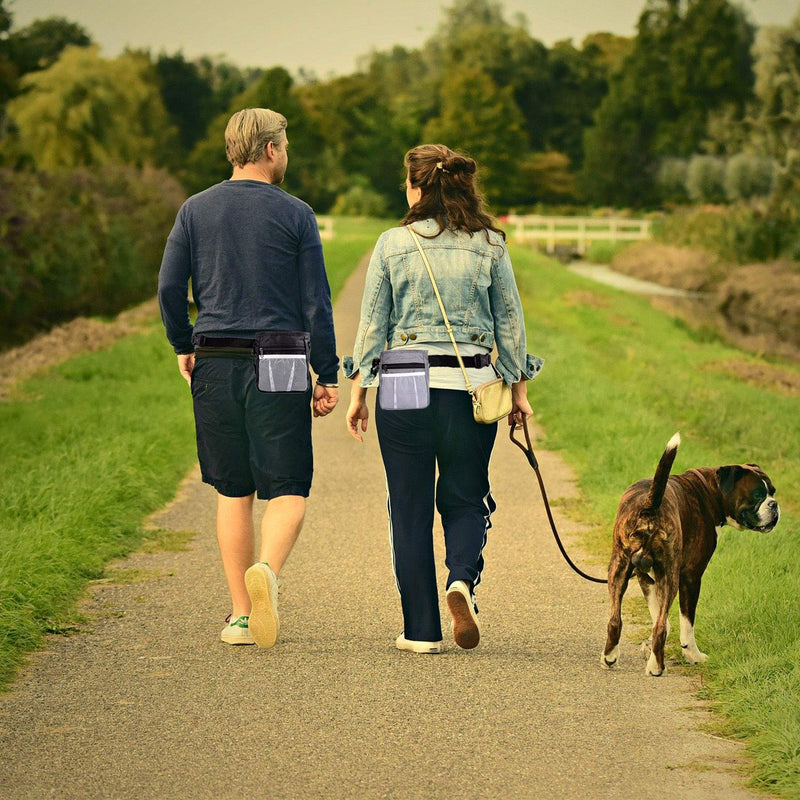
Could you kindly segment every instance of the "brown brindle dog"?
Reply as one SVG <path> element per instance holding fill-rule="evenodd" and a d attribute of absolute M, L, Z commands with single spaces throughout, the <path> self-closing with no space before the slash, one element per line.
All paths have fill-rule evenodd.
<path fill-rule="evenodd" d="M 635 573 L 647 601 L 653 624 L 652 639 L 642 645 L 647 659 L 646 674 L 659 677 L 664 671 L 664 645 L 669 632 L 668 612 L 679 590 L 680 640 L 686 660 L 693 664 L 706 661 L 707 656 L 698 649 L 694 635 L 695 614 L 703 574 L 715 550 L 719 528 L 728 523 L 740 530 L 771 531 L 777 523 L 780 514 L 774 488 L 768 476 L 755 464 L 693 469 L 679 475 L 669 476 L 680 442 L 680 434 L 674 434 L 659 461 L 654 478 L 641 480 L 628 488 L 621 499 L 614 526 L 612 555 L 607 576 L 611 607 L 606 644 L 601 657 L 601 666 L 608 668 L 618 664 L 622 599 L 631 576 Z"/>

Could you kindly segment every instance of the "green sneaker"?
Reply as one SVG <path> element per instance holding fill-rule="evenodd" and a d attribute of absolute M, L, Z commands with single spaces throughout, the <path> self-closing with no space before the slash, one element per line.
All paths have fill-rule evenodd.
<path fill-rule="evenodd" d="M 220 637 L 221 641 L 231 645 L 251 645 L 255 643 L 249 628 L 249 616 L 245 615 L 240 616 L 234 620 L 230 614 L 226 619 L 227 625 L 221 632 Z"/>

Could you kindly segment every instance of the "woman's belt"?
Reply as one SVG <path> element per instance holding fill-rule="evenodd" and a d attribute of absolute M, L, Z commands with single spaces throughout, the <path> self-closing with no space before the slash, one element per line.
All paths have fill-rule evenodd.
<path fill-rule="evenodd" d="M 430 367 L 443 367 L 460 368 L 459 362 L 457 356 L 443 355 L 431 355 L 428 360 Z M 474 368 L 476 369 L 491 366 L 491 355 L 488 353 L 467 357 L 463 357 L 462 360 L 465 368 Z M 374 358 L 372 364 L 372 375 L 377 374 L 380 359 Z"/>
<path fill-rule="evenodd" d="M 488 352 L 469 357 L 462 357 L 463 365 L 468 368 L 481 368 L 491 366 L 491 356 Z M 428 358 L 430 367 L 450 367 L 459 368 L 459 362 L 457 356 L 443 355 L 432 355 Z"/>

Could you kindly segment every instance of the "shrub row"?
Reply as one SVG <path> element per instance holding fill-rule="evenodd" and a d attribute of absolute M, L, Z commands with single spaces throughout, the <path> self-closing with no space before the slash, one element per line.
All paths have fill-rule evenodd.
<path fill-rule="evenodd" d="M 655 238 L 663 243 L 707 250 L 730 264 L 743 264 L 781 259 L 800 261 L 800 198 L 797 194 L 778 199 L 762 206 L 741 203 L 729 206 L 699 206 L 676 210 L 662 217 L 654 227 Z"/>
<path fill-rule="evenodd" d="M 99 171 L 79 169 L 47 173 L 0 170 L 0 325 L 4 331 L 2 347 L 19 342 L 62 321 L 81 315 L 110 315 L 153 295 L 165 240 L 184 195 L 183 189 L 167 172 L 148 168 L 141 170 L 126 166 L 111 166 Z"/>

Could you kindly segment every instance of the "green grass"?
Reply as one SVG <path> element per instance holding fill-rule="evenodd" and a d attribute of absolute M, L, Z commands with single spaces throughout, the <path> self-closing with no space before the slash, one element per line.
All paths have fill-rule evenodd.
<path fill-rule="evenodd" d="M 703 675 L 703 693 L 723 715 L 725 735 L 745 738 L 755 761 L 754 786 L 796 798 L 800 774 L 800 550 L 797 546 L 800 516 L 796 487 L 800 484 L 800 397 L 744 382 L 714 366 L 735 359 L 759 362 L 707 335 L 694 334 L 683 324 L 651 308 L 647 301 L 586 281 L 531 250 L 515 248 L 513 257 L 526 311 L 529 350 L 547 359 L 542 375 L 528 388 L 535 416 L 546 432 L 542 446 L 560 451 L 578 474 L 582 497 L 580 516 L 592 527 L 588 542 L 595 551 L 609 557 L 611 526 L 621 492 L 634 480 L 651 475 L 669 437 L 680 430 L 683 440 L 673 471 L 731 463 L 760 463 L 775 483 L 782 509 L 782 521 L 771 535 L 740 532 L 726 527 L 704 579 L 696 629 L 699 647 L 710 655 L 704 667 L 691 668 Z M 798 373 L 796 366 L 772 364 L 790 372 Z"/>
<path fill-rule="evenodd" d="M 75 600 L 89 581 L 103 577 L 107 563 L 138 548 L 180 547 L 188 536 L 166 537 L 144 527 L 145 518 L 173 497 L 178 484 L 196 458 L 190 396 L 158 320 L 146 332 L 121 340 L 106 350 L 79 356 L 24 383 L 13 401 L 0 403 L 0 593 L 0 689 L 11 680 L 26 651 L 37 647 L 44 632 L 72 631 L 76 619 Z M 325 243 L 326 261 L 334 296 L 381 231 L 394 223 L 385 221 L 336 219 L 335 238 Z"/>
<path fill-rule="evenodd" d="M 380 233 L 387 228 L 397 225 L 397 220 L 381 220 L 365 218 L 336 217 L 334 221 L 334 239 L 324 242 L 326 267 L 333 297 L 337 296 L 347 278 L 361 259 L 375 243 Z"/>
<path fill-rule="evenodd" d="M 188 388 L 178 375 L 171 349 L 167 346 L 159 323 L 154 323 L 148 332 L 121 340 L 107 350 L 79 356 L 24 384 L 24 399 L 0 404 L 0 479 L 3 488 L 0 497 L 0 685 L 10 680 L 23 652 L 37 646 L 43 632 L 67 629 L 74 619 L 73 602 L 88 581 L 102 577 L 107 561 L 130 552 L 143 539 L 143 518 L 168 501 L 194 459 L 192 422 Z"/>

